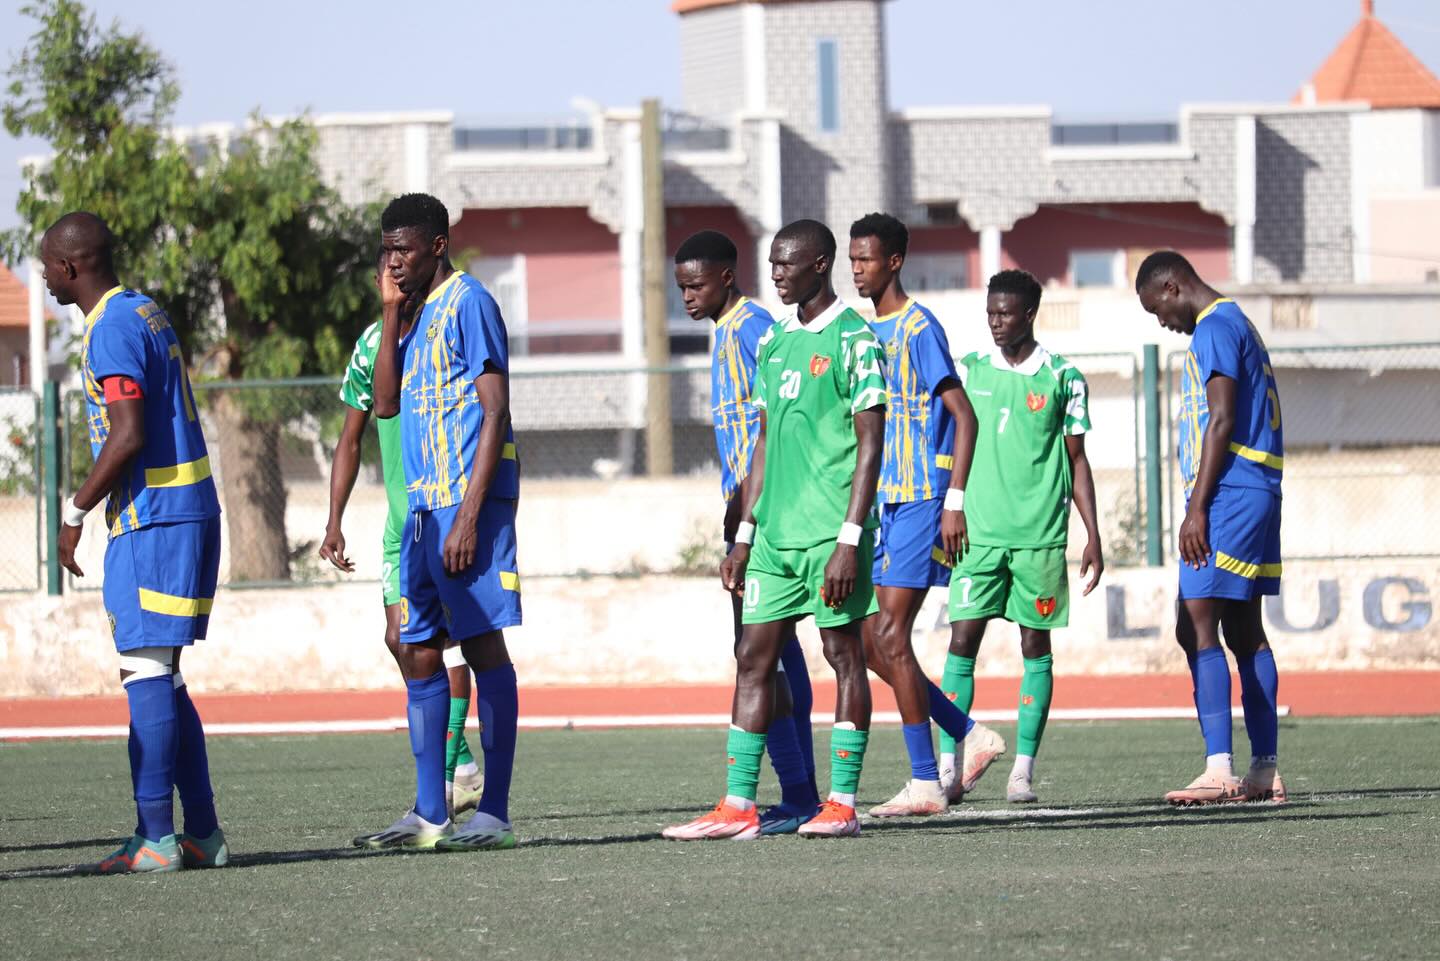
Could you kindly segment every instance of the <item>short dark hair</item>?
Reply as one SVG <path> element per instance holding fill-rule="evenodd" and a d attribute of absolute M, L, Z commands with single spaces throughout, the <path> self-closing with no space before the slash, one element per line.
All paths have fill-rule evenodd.
<path fill-rule="evenodd" d="M 987 294 L 1011 294 L 1021 297 L 1030 310 L 1038 310 L 1041 300 L 1043 289 L 1038 280 L 1029 272 L 1019 269 L 1005 269 L 990 277 L 987 290 Z"/>
<path fill-rule="evenodd" d="M 1190 262 L 1181 254 L 1172 250 L 1162 250 L 1151 253 L 1141 263 L 1137 271 L 1135 285 L 1137 293 L 1144 289 L 1150 282 L 1172 274 L 1191 277 L 1198 276 Z"/>
<path fill-rule="evenodd" d="M 447 209 L 441 201 L 431 195 L 422 193 L 409 193 L 396 197 L 385 208 L 381 217 L 381 230 L 385 232 L 409 228 L 418 228 L 425 232 L 427 240 L 440 236 L 448 237 L 449 217 Z"/>
<path fill-rule="evenodd" d="M 817 248 L 819 254 L 833 262 L 836 251 L 836 240 L 830 229 L 823 223 L 810 219 L 800 219 L 785 225 L 776 235 L 776 240 L 793 240 L 812 245 Z"/>
<path fill-rule="evenodd" d="M 694 261 L 709 264 L 733 267 L 738 263 L 738 252 L 736 246 L 728 236 L 716 230 L 703 230 L 690 236 L 679 247 L 673 259 L 676 265 Z"/>
<path fill-rule="evenodd" d="M 872 212 L 855 221 L 850 227 L 850 238 L 876 237 L 880 242 L 881 248 L 886 258 L 897 254 L 903 258 L 907 254 L 909 234 L 905 224 L 895 217 L 886 213 Z"/>

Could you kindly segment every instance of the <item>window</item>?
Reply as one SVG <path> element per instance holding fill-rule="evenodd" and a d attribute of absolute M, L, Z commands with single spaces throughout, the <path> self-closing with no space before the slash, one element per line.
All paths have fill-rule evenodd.
<path fill-rule="evenodd" d="M 528 294 L 526 260 L 524 253 L 507 256 L 485 256 L 473 258 L 466 266 L 467 272 L 486 287 L 499 305 L 509 335 L 511 352 L 520 356 L 528 353 Z"/>
<path fill-rule="evenodd" d="M 903 269 L 904 284 L 907 289 L 916 292 L 959 290 L 969 287 L 969 259 L 965 253 L 927 253 L 908 255 L 905 259 Z"/>
<path fill-rule="evenodd" d="M 1095 287 L 1117 287 L 1123 285 L 1124 261 L 1124 250 L 1075 250 L 1070 253 L 1070 274 L 1073 285 L 1080 288 Z"/>
<path fill-rule="evenodd" d="M 838 58 L 838 42 L 832 39 L 819 40 L 817 49 L 819 104 L 819 127 L 822 132 L 836 132 L 839 128 L 839 115 L 838 92 L 839 81 Z"/>

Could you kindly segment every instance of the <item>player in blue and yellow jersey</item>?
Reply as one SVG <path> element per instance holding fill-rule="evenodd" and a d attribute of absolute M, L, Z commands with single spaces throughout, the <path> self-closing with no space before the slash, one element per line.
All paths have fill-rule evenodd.
<path fill-rule="evenodd" d="M 1179 532 L 1180 569 L 1177 638 L 1189 661 L 1207 757 L 1206 771 L 1186 788 L 1165 795 L 1169 802 L 1183 805 L 1245 800 L 1286 801 L 1285 788 L 1277 770 L 1277 670 L 1261 617 L 1261 596 L 1278 594 L 1281 572 L 1280 534 L 1283 431 L 1279 397 L 1269 355 L 1259 333 L 1237 305 L 1204 282 L 1181 254 L 1161 250 L 1144 259 L 1137 274 L 1136 289 L 1141 305 L 1166 328 L 1192 337 L 1182 373 L 1177 454 L 1188 503 Z M 1250 767 L 1243 780 L 1233 777 L 1230 673 L 1220 640 L 1221 626 L 1240 674 L 1245 725 L 1253 749 Z"/>
<path fill-rule="evenodd" d="M 761 422 L 760 412 L 753 402 L 758 343 L 775 322 L 767 310 L 740 292 L 735 277 L 738 253 L 733 242 L 723 234 L 709 229 L 691 236 L 679 247 L 675 256 L 675 278 L 688 314 L 695 320 L 708 320 L 716 324 L 711 363 L 712 413 L 726 509 L 722 530 L 727 553 L 732 549 L 743 500 L 739 489 L 748 474 Z M 794 832 L 819 809 L 810 715 L 813 696 L 804 655 L 792 629 L 782 649 L 774 690 L 774 714 L 765 745 L 781 786 L 783 800 L 760 815 L 761 832 L 766 834 Z M 737 650 L 742 635 L 740 598 L 732 594 L 732 623 Z"/>
<path fill-rule="evenodd" d="M 381 419 L 399 415 L 403 466 L 410 509 L 401 542 L 401 663 L 408 690 L 411 741 L 418 771 L 415 807 L 388 829 L 355 840 L 366 847 L 399 845 L 460 850 L 514 847 L 508 807 L 518 716 L 516 677 L 502 629 L 521 623 L 520 587 L 516 564 L 515 518 L 519 491 L 519 470 L 509 408 L 507 332 L 498 305 L 484 286 L 452 265 L 448 256 L 448 213 L 440 200 L 425 194 L 406 194 L 389 203 L 382 215 L 382 245 L 387 255 L 382 276 L 383 323 L 375 367 L 375 412 Z M 485 785 L 474 816 L 452 834 L 443 791 L 449 689 L 442 652 L 453 638 L 476 675 L 473 693 L 482 728 Z M 418 298 L 420 311 L 404 340 L 399 337 L 402 306 Z"/>
<path fill-rule="evenodd" d="M 373 407 L 374 360 L 379 346 L 381 323 L 375 320 L 358 337 L 342 381 L 339 398 L 347 409 L 331 467 L 329 517 L 318 554 L 342 572 L 353 573 L 356 565 L 347 554 L 342 520 L 359 471 L 362 441 Z M 406 517 L 410 512 L 402 462 L 399 418 L 377 419 L 377 431 L 388 511 L 382 536 L 381 581 L 386 647 L 400 662 L 400 546 Z M 458 646 L 452 644 L 444 653 L 450 688 L 445 787 L 449 816 L 474 808 L 480 797 L 482 776 L 470 750 L 464 731 L 470 704 L 470 671 Z M 399 331 L 403 339 L 413 320 L 413 311 L 407 313 Z M 377 259 L 376 283 L 379 288 L 383 264 Z"/>
<path fill-rule="evenodd" d="M 86 314 L 80 363 L 95 467 L 65 506 L 58 547 L 61 564 L 78 578 L 84 576 L 74 557 L 85 516 L 108 494 L 105 516 L 109 536 L 104 563 L 103 600 L 120 660 L 120 674 L 130 710 L 130 762 L 138 819 L 133 836 L 97 866 L 103 874 L 223 866 L 229 853 L 215 814 L 203 727 L 178 668 L 181 648 L 205 637 L 217 585 L 220 550 L 220 508 L 181 346 L 165 312 L 152 299 L 120 285 L 113 266 L 113 240 L 107 225 L 92 213 L 74 212 L 62 217 L 42 238 L 41 255 L 47 287 L 61 305 L 77 304 Z M 185 833 L 175 834 L 172 791 L 178 789 L 185 816 Z"/>
<path fill-rule="evenodd" d="M 1005 750 L 999 734 L 974 723 L 925 677 L 910 642 L 915 620 L 930 586 L 946 586 L 955 557 L 966 547 L 965 517 L 961 501 L 976 442 L 976 417 L 954 367 L 946 334 L 935 316 L 907 294 L 900 278 L 910 239 L 905 225 L 893 216 L 873 212 L 851 224 L 849 251 L 853 281 L 859 294 L 871 300 L 877 316 L 870 324 L 885 352 L 887 393 L 884 452 L 877 494 L 880 526 L 872 576 L 878 609 L 863 624 L 868 666 L 893 687 L 902 719 L 903 733 L 911 764 L 911 780 L 889 801 L 870 810 L 877 817 L 943 814 L 950 802 L 944 787 L 976 778 L 956 775 L 952 751 L 948 770 L 941 770 L 934 753 L 930 723 L 932 715 L 950 737 L 964 744 L 966 767 L 983 769 Z"/>

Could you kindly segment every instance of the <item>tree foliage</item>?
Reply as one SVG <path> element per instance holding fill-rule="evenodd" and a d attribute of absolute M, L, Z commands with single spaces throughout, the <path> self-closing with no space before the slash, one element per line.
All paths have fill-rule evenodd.
<path fill-rule="evenodd" d="M 316 134 L 306 119 L 269 124 L 256 115 L 232 134 L 188 138 L 170 127 L 179 92 L 170 63 L 140 35 L 113 23 L 104 29 L 77 0 L 37 0 L 21 8 L 38 26 L 24 50 L 10 67 L 2 120 L 10 134 L 41 137 L 53 151 L 45 162 L 29 166 L 18 207 L 24 225 L 0 237 L 0 252 L 13 261 L 33 254 L 42 231 L 67 210 L 88 209 L 106 220 L 117 238 L 117 266 L 123 280 L 164 305 L 181 337 L 198 379 L 284 378 L 339 371 L 358 331 L 379 313 L 372 278 L 375 245 L 374 210 L 351 207 L 324 181 L 315 155 Z M 225 469 L 232 538 L 232 580 L 236 575 L 236 534 L 270 541 L 241 560 L 241 578 L 278 579 L 289 575 L 284 530 L 284 487 L 280 481 L 278 431 L 287 414 L 268 391 L 219 392 L 215 409 L 222 459 L 227 445 L 261 462 L 239 461 Z"/>

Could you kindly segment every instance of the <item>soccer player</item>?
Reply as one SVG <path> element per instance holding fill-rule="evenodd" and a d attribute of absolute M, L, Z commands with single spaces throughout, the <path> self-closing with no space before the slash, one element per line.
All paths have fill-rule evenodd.
<path fill-rule="evenodd" d="M 878 609 L 863 622 L 867 664 L 895 690 L 911 765 L 911 780 L 889 801 L 870 810 L 871 816 L 884 817 L 939 814 L 949 808 L 948 789 L 973 780 L 1006 748 L 998 734 L 970 720 L 925 677 L 914 654 L 910 636 L 921 605 L 930 586 L 947 584 L 954 557 L 964 551 L 966 525 L 962 497 L 975 447 L 976 419 L 951 357 L 947 336 L 933 314 L 907 295 L 900 277 L 908 246 L 908 229 L 896 217 L 874 212 L 851 224 L 849 251 L 853 281 L 859 294 L 871 300 L 878 318 L 870 326 L 883 346 L 888 393 L 883 460 L 877 496 L 881 521 L 872 575 Z M 965 772 L 957 778 L 953 765 L 943 772 L 938 769 L 929 724 L 932 713 L 948 735 L 964 743 Z"/>
<path fill-rule="evenodd" d="M 1278 393 L 1267 350 L 1256 329 L 1237 305 L 1204 282 L 1183 255 L 1161 250 L 1144 259 L 1137 274 L 1136 289 L 1141 304 L 1163 327 L 1191 337 L 1182 375 L 1177 454 L 1188 502 L 1179 532 L 1180 571 L 1176 637 L 1190 664 L 1198 716 L 1207 749 L 1206 771 L 1185 788 L 1165 795 L 1176 806 L 1265 799 L 1284 804 L 1287 792 L 1277 770 L 1277 670 L 1261 617 L 1261 596 L 1278 594 L 1281 574 L 1280 532 L 1283 431 Z M 1221 627 L 1240 674 L 1244 720 L 1252 751 L 1250 767 L 1242 781 L 1233 777 L 1230 673 L 1220 639 Z"/>
<path fill-rule="evenodd" d="M 941 688 L 967 712 L 973 700 L 975 660 L 989 619 L 1000 616 L 1019 625 L 1023 663 L 1015 759 L 1007 786 L 1007 799 L 1014 803 L 1034 802 L 1033 769 L 1053 695 L 1051 631 L 1068 624 L 1069 588 L 1065 556 L 1070 505 L 1073 498 L 1088 536 L 1079 567 L 1087 596 L 1099 582 L 1104 568 L 1092 473 L 1084 448 L 1084 435 L 1090 428 L 1086 379 L 1071 363 L 1037 343 L 1033 327 L 1043 291 L 1034 277 L 1021 270 L 1003 270 L 989 279 L 986 313 L 995 348 L 963 357 L 961 372 L 978 419 L 977 447 L 966 496 L 970 549 L 951 571 L 948 611 L 953 633 Z M 942 735 L 942 753 L 953 748 Z"/>
<path fill-rule="evenodd" d="M 759 430 L 760 414 L 752 400 L 758 342 L 775 322 L 767 310 L 741 293 L 734 278 L 738 255 L 734 242 L 720 232 L 709 230 L 694 234 L 681 244 L 675 256 L 675 278 L 687 312 L 694 320 L 710 320 L 716 325 L 711 364 L 712 414 L 721 470 L 722 494 L 726 502 L 723 529 L 727 555 L 733 547 L 743 498 L 738 492 L 748 472 Z M 803 651 L 792 629 L 783 644 L 775 681 L 774 715 L 767 733 L 766 747 L 781 787 L 782 801 L 759 815 L 762 834 L 792 833 L 819 810 L 810 715 L 813 696 Z M 740 597 L 730 592 L 735 648 L 739 646 L 742 634 Z"/>
<path fill-rule="evenodd" d="M 375 364 L 375 414 L 382 419 L 399 415 L 403 467 L 410 511 L 402 536 L 400 563 L 400 659 L 407 686 L 409 727 L 418 775 L 415 807 L 384 832 L 355 839 L 357 844 L 466 850 L 512 848 L 516 842 L 508 811 L 518 716 L 516 677 L 502 629 L 522 623 L 515 532 L 519 472 L 509 407 L 507 332 L 498 305 L 481 283 L 454 267 L 448 256 L 449 213 L 441 202 L 428 194 L 407 194 L 394 199 L 381 214 L 382 246 L 387 255 L 382 276 L 383 323 Z M 453 638 L 475 674 L 474 696 L 482 728 L 485 785 L 474 816 L 452 834 L 443 792 L 448 695 L 442 651 Z M 413 298 L 422 301 L 418 316 L 403 341 L 398 337 L 402 305 Z"/>
<path fill-rule="evenodd" d="M 347 555 L 342 525 L 344 512 L 358 474 L 363 436 L 373 407 L 373 373 L 381 326 L 379 320 L 367 327 L 356 343 L 340 389 L 340 399 L 348 408 L 331 468 L 329 518 L 319 554 L 342 572 L 353 573 L 355 564 Z M 399 561 L 401 534 L 408 511 L 399 437 L 399 419 L 376 419 L 388 509 L 382 540 L 382 597 L 386 624 L 384 642 L 399 664 L 400 591 L 399 586 Z M 450 689 L 449 720 L 446 746 L 445 789 L 449 818 L 476 807 L 483 778 L 466 741 L 465 726 L 470 704 L 470 676 L 459 647 L 452 644 L 443 654 Z M 413 312 L 402 313 L 400 336 L 404 338 L 413 322 Z M 376 283 L 378 288 L 384 264 L 377 263 Z"/>
<path fill-rule="evenodd" d="M 758 837 L 761 831 L 755 805 L 760 764 L 772 715 L 773 678 L 782 646 L 800 618 L 814 615 L 828 660 L 837 675 L 836 723 L 831 738 L 831 792 L 818 814 L 797 829 L 804 836 L 847 836 L 860 832 L 854 806 L 868 735 L 871 705 L 859 623 L 874 601 L 870 580 L 875 522 L 871 513 L 883 446 L 885 387 L 879 344 L 863 319 L 835 296 L 831 275 L 836 249 L 833 233 L 815 220 L 799 220 L 779 230 L 770 248 L 771 276 L 782 302 L 796 307 L 795 315 L 773 326 L 759 342 L 754 400 L 762 416 L 734 547 L 721 566 L 722 585 L 732 592 L 743 592 L 743 634 L 737 654 L 736 690 L 727 747 L 727 793 L 713 811 L 685 824 L 665 828 L 664 837 L 680 840 Z"/>
<path fill-rule="evenodd" d="M 132 837 L 97 865 L 100 873 L 152 872 L 226 865 L 230 854 L 215 813 L 203 727 L 179 669 L 180 650 L 206 635 L 217 584 L 221 534 L 219 503 L 180 344 L 164 310 L 148 297 L 120 285 L 113 264 L 113 238 L 106 224 L 94 214 L 74 211 L 60 218 L 43 236 L 40 253 L 48 289 L 61 305 L 77 304 L 86 313 L 80 365 L 95 467 L 65 506 L 58 546 L 60 563 L 78 578 L 85 575 L 74 559 L 85 516 L 108 494 L 104 521 L 110 535 L 104 559 L 103 600 L 120 660 L 120 674 L 130 712 L 129 755 L 138 822 Z M 183 808 L 186 831 L 176 836 L 172 793 L 177 788 Z"/>

